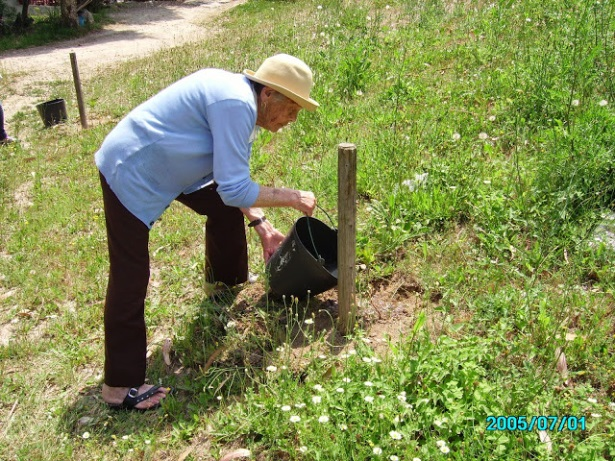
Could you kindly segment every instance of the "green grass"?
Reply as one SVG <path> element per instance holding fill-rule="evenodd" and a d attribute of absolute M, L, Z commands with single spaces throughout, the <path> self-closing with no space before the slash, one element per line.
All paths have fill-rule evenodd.
<path fill-rule="evenodd" d="M 613 248 L 591 244 L 592 231 L 613 203 L 615 7 L 609 2 L 543 2 L 339 1 L 299 2 L 251 0 L 219 19 L 219 35 L 206 42 L 121 65 L 83 84 L 93 128 L 82 131 L 74 109 L 68 124 L 44 131 L 34 110 L 10 120 L 11 133 L 26 141 L 0 149 L 0 326 L 5 342 L 0 348 L 0 458 L 12 460 L 169 459 L 216 460 L 233 448 L 246 447 L 260 460 L 475 460 L 524 459 L 611 460 L 615 458 L 615 330 Z M 176 390 L 157 414 L 113 414 L 101 403 L 102 312 L 107 270 L 104 218 L 93 154 L 106 134 L 128 110 L 182 76 L 208 65 L 232 70 L 255 69 L 266 56 L 283 51 L 302 57 L 315 70 L 314 98 L 322 104 L 319 112 L 302 114 L 294 125 L 274 136 L 264 133 L 255 145 L 252 162 L 254 177 L 264 184 L 314 190 L 322 207 L 336 220 L 337 144 L 352 141 L 358 148 L 358 245 L 360 316 L 354 336 L 340 339 L 331 326 L 336 314 L 328 294 L 306 302 L 270 300 L 260 282 L 213 304 L 203 298 L 203 221 L 175 203 L 151 232 L 152 278 L 146 311 L 152 353 L 147 376 Z M 585 430 L 547 431 L 551 444 L 541 442 L 537 431 L 487 431 L 489 415 L 568 415 L 585 418 Z M 282 232 L 292 227 L 296 212 L 268 209 L 267 216 Z M 265 277 L 257 239 L 251 234 L 251 271 Z M 71 81 L 54 83 L 70 108 L 76 105 Z M 166 337 L 173 340 L 172 366 L 165 365 L 160 349 Z M 562 377 L 556 366 L 561 350 L 565 354 L 569 376 Z M 372 333 L 385 323 L 388 334 Z"/>
<path fill-rule="evenodd" d="M 45 45 L 64 40 L 74 39 L 85 35 L 93 31 L 101 28 L 108 20 L 104 10 L 95 13 L 95 22 L 79 28 L 70 28 L 63 25 L 60 16 L 59 12 L 53 11 L 44 14 L 32 11 L 34 7 L 30 8 L 29 16 L 34 22 L 24 31 L 18 31 L 11 29 L 14 19 L 14 15 L 4 16 L 5 26 L 0 36 L 0 52 L 16 49 L 20 49 Z"/>

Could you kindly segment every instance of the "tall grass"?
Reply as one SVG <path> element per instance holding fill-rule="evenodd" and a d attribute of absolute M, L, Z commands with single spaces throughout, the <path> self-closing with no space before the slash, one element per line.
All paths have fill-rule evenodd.
<path fill-rule="evenodd" d="M 611 2 L 521 0 L 501 2 L 323 0 L 298 2 L 253 0 L 227 13 L 212 40 L 121 65 L 87 83 L 88 110 L 97 124 L 81 132 L 76 119 L 54 130 L 36 129 L 36 113 L 21 114 L 10 123 L 23 142 L 0 150 L 0 324 L 3 342 L 0 348 L 0 459 L 16 459 L 214 459 L 237 446 L 251 448 L 254 459 L 330 460 L 539 459 L 609 460 L 615 458 L 615 381 L 612 247 L 591 244 L 594 227 L 612 207 L 614 11 Z M 315 72 L 314 98 L 322 104 L 319 112 L 302 114 L 293 126 L 274 136 L 264 133 L 254 146 L 253 174 L 261 183 L 313 190 L 326 212 L 336 217 L 336 145 L 354 141 L 359 151 L 358 254 L 361 315 L 354 336 L 340 339 L 330 325 L 336 313 L 329 294 L 306 301 L 272 301 L 259 283 L 214 304 L 203 298 L 203 222 L 176 204 L 151 231 L 152 279 L 146 312 L 152 349 L 148 376 L 176 389 L 158 414 L 111 414 L 99 399 L 102 352 L 101 308 L 106 282 L 106 251 L 102 207 L 92 155 L 108 131 L 130 109 L 178 78 L 205 66 L 255 70 L 264 58 L 278 51 L 294 54 L 308 62 Z M 568 415 L 585 419 L 585 429 L 546 432 L 487 430 L 487 416 Z M 283 231 L 298 217 L 290 210 L 270 210 L 267 217 Z M 257 240 L 251 235 L 251 269 L 264 279 Z M 370 333 L 376 314 L 390 326 L 388 335 Z M 160 350 L 167 337 L 173 341 L 172 365 L 166 365 Z M 76 107 L 70 82 L 59 82 L 60 96 Z M 384 308 L 368 298 L 382 295 L 382 287 L 392 287 Z M 562 351 L 567 361 L 567 376 L 561 364 Z"/>

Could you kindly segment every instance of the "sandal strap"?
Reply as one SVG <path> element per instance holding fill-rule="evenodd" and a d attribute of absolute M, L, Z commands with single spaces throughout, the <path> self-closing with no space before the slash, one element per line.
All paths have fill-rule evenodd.
<path fill-rule="evenodd" d="M 146 400 L 159 392 L 161 386 L 156 385 L 151 388 L 147 391 L 139 395 L 137 388 L 131 388 L 128 393 L 123 402 L 125 404 L 133 406 L 137 404 Z"/>

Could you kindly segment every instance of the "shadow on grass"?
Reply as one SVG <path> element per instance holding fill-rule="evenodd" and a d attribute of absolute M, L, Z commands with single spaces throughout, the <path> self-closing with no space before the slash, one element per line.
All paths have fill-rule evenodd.
<path fill-rule="evenodd" d="M 258 386 L 266 372 L 266 367 L 275 362 L 278 356 L 275 350 L 282 346 L 288 346 L 297 353 L 290 360 L 297 360 L 289 366 L 298 380 L 302 379 L 304 365 L 302 360 L 323 352 L 323 347 L 330 354 L 338 354 L 350 341 L 340 335 L 336 327 L 337 313 L 336 294 L 332 291 L 306 301 L 295 301 L 289 306 L 281 300 L 272 299 L 262 288 L 251 286 L 241 291 L 230 290 L 215 299 L 203 299 L 176 329 L 171 351 L 166 358 L 161 349 L 156 349 L 148 360 L 148 382 L 170 386 L 174 391 L 163 401 L 161 408 L 149 412 L 119 411 L 110 409 L 103 401 L 101 395 L 102 382 L 86 387 L 63 409 L 58 425 L 59 432 L 66 433 L 77 439 L 87 432 L 90 438 L 100 442 L 109 443 L 126 434 L 145 437 L 157 432 L 170 432 L 176 437 L 188 439 L 202 417 L 218 410 L 221 400 L 241 398 L 247 388 Z"/>
<path fill-rule="evenodd" d="M 176 397 L 172 395 L 166 398 L 163 405 L 156 409 L 144 412 L 136 411 L 111 409 L 102 399 L 102 379 L 101 381 L 83 388 L 75 396 L 63 409 L 58 420 L 57 429 L 60 433 L 67 434 L 75 439 L 91 439 L 104 444 L 113 443 L 125 435 L 145 437 L 157 432 L 167 432 L 175 420 L 181 418 L 181 414 L 170 415 L 169 409 L 175 405 Z M 157 383 L 161 381 L 173 388 L 175 384 L 168 384 L 164 371 L 165 364 L 160 350 L 148 360 L 148 368 L 150 376 L 155 377 L 148 382 Z M 179 383 L 178 379 L 172 379 L 173 383 Z"/>

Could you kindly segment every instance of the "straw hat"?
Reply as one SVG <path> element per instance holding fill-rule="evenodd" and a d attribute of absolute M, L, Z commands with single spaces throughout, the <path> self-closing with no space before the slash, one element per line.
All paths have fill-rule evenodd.
<path fill-rule="evenodd" d="M 266 59 L 261 65 L 256 72 L 246 69 L 243 73 L 251 80 L 264 85 L 273 89 L 293 100 L 302 107 L 310 111 L 314 111 L 320 105 L 316 101 L 310 98 L 310 91 L 313 85 L 312 74 L 311 70 L 304 62 L 297 58 L 286 54 L 278 54 Z"/>

